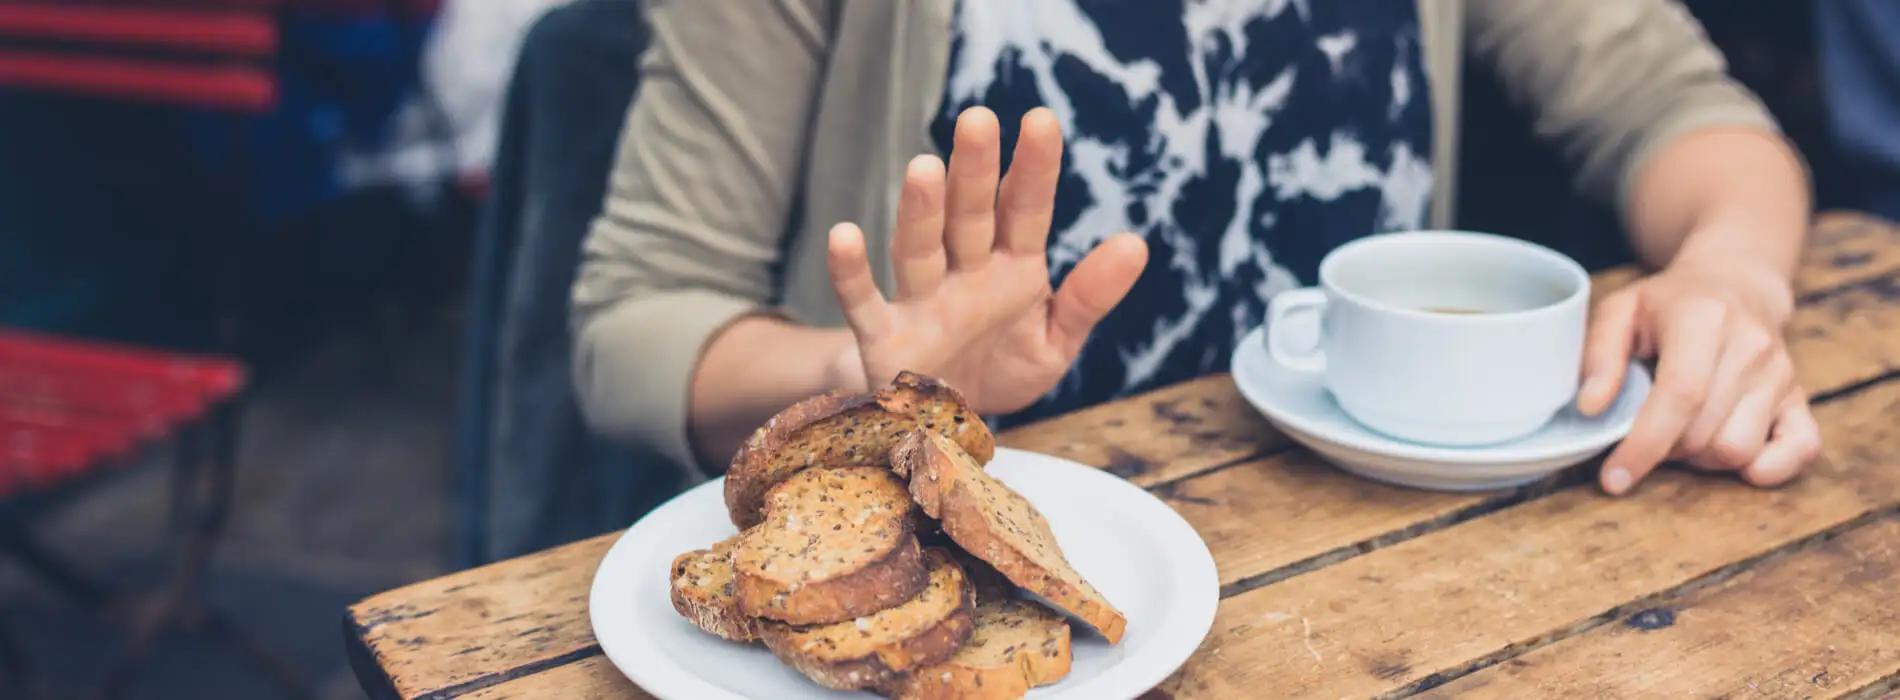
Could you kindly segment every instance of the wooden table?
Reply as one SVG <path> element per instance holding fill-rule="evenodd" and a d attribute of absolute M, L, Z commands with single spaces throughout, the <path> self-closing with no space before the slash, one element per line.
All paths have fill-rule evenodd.
<path fill-rule="evenodd" d="M 1364 697 L 1420 694 L 1459 697 L 1602 696 L 1891 697 L 1900 680 L 1900 227 L 1851 214 L 1822 216 L 1798 281 L 1800 303 L 1788 335 L 1826 440 L 1825 458 L 1797 482 L 1778 490 L 1756 490 L 1731 479 L 1672 469 L 1654 475 L 1632 498 L 1608 499 L 1593 486 L 1594 463 L 1526 488 L 1469 495 L 1390 488 L 1331 469 L 1269 428 L 1219 374 L 1012 431 L 1001 442 L 1109 469 L 1162 497 L 1196 527 L 1218 560 L 1223 598 L 1214 627 L 1195 656 L 1151 695 L 1166 698 Z M 348 608 L 345 633 L 360 680 L 377 697 L 566 698 L 644 697 L 604 659 L 588 624 L 586 600 L 594 568 L 618 532 L 383 593 Z M 1629 282 L 1636 271 L 1618 268 L 1596 275 L 1599 292 Z"/>

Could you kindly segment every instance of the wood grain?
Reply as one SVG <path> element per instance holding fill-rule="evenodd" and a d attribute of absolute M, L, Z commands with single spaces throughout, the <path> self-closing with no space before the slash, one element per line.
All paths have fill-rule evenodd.
<path fill-rule="evenodd" d="M 1868 688 L 1848 696 L 1849 700 L 1900 700 L 1900 678 L 1888 678 L 1883 686 L 1877 686 Z"/>
<path fill-rule="evenodd" d="M 1900 520 L 1888 517 L 1740 574 L 1711 587 L 1656 602 L 1585 633 L 1469 675 L 1428 694 L 1437 698 L 1519 698 L 1537 695 L 1568 697 L 1836 697 L 1866 687 L 1900 671 L 1900 572 Z"/>
<path fill-rule="evenodd" d="M 1195 527 L 1216 557 L 1223 585 L 1230 586 L 1298 564 L 1307 567 L 1354 555 L 1385 540 L 1393 540 L 1533 495 L 1554 485 L 1549 482 L 1524 491 L 1465 494 L 1429 492 L 1389 487 L 1339 472 L 1308 451 L 1298 449 L 1152 487 Z M 1811 300 L 1797 309 L 1791 325 L 1790 348 L 1804 386 L 1812 393 L 1834 392 L 1900 368 L 1900 334 L 1882 329 L 1900 329 L 1900 304 L 1881 297 L 1888 284 L 1900 289 L 1900 271 Z"/>
<path fill-rule="evenodd" d="M 1527 648 L 1640 596 L 1656 594 L 1713 569 L 1765 552 L 1894 500 L 1893 435 L 1868 421 L 1897 414 L 1891 382 L 1862 389 L 1819 411 L 1830 438 L 1830 466 L 1791 488 L 1764 494 L 1721 480 L 1666 473 L 1634 500 L 1608 501 L 1581 487 L 1535 499 L 1563 482 L 1507 493 L 1460 495 L 1395 489 L 1341 474 L 1289 445 L 1247 406 L 1223 373 L 1005 432 L 1002 444 L 1058 455 L 1114 471 L 1168 499 L 1208 540 L 1232 597 L 1201 653 L 1168 687 L 1182 697 L 1229 691 L 1248 697 L 1310 691 L 1326 695 L 1378 693 L 1405 687 L 1497 654 Z M 586 617 L 586 595 L 594 569 L 617 533 L 377 595 L 349 608 L 347 631 L 362 647 L 364 680 L 379 670 L 401 698 L 472 693 L 479 697 L 623 697 L 630 687 L 597 652 Z M 1855 216 L 1824 216 L 1799 274 L 1803 300 L 1789 331 L 1802 380 L 1812 392 L 1849 391 L 1894 373 L 1900 353 L 1900 230 Z M 1639 277 L 1625 267 L 1595 276 L 1599 294 Z"/>
<path fill-rule="evenodd" d="M 593 573 L 614 538 L 604 536 L 377 594 L 348 608 L 353 633 L 361 639 L 399 697 L 411 698 L 473 682 L 491 675 L 533 670 L 532 664 L 584 654 L 595 643 L 587 617 L 587 597 Z"/>
<path fill-rule="evenodd" d="M 1162 486 L 1154 490 L 1193 526 L 1214 555 L 1224 589 L 1243 583 L 1258 584 L 1254 579 L 1296 564 L 1309 568 L 1352 556 L 1414 526 L 1427 527 L 1465 515 L 1492 502 L 1516 497 L 1511 492 L 1447 493 L 1397 488 L 1349 475 L 1324 463 L 1315 454 L 1303 449 L 1261 460 L 1257 460 Z"/>
<path fill-rule="evenodd" d="M 1289 441 L 1274 429 L 1242 398 L 1226 374 L 1208 376 L 1020 427 L 1000 435 L 999 442 L 1006 446 L 1054 455 L 1111 471 L 1139 485 L 1151 485 L 1284 448 Z"/>
<path fill-rule="evenodd" d="M 1863 381 L 1900 368 L 1900 317 L 1900 273 L 1892 272 L 1803 301 L 1791 320 L 1787 332 L 1789 350 L 1797 362 L 1797 373 L 1802 385 L 1817 393 Z"/>
<path fill-rule="evenodd" d="M 1861 214 L 1845 212 L 1830 212 L 1819 217 L 1810 235 L 1795 286 L 1798 294 L 1806 295 L 1880 276 L 1900 266 L 1900 226 Z"/>
<path fill-rule="evenodd" d="M 1672 470 L 1656 474 L 1632 497 L 1611 500 L 1590 487 L 1572 488 L 1224 600 L 1212 632 L 1193 660 L 1163 686 L 1176 697 L 1368 696 L 1394 692 L 1456 674 L 1495 655 L 1507 656 L 1591 622 L 1592 618 L 1836 526 L 1900 504 L 1900 423 L 1900 382 L 1885 382 L 1817 408 L 1828 444 L 1827 459 L 1786 489 L 1756 490 L 1733 480 Z"/>
<path fill-rule="evenodd" d="M 652 697 L 634 685 L 603 656 L 594 656 L 583 660 L 538 673 L 514 679 L 461 696 L 466 700 L 540 700 L 546 698 L 558 698 L 578 700 L 646 700 Z"/>

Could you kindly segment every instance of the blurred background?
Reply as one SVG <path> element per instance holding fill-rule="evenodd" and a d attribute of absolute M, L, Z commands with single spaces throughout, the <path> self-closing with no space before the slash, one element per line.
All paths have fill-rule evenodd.
<path fill-rule="evenodd" d="M 0 697 L 84 697 L 106 684 L 146 698 L 360 697 L 341 644 L 341 608 L 365 595 L 542 543 L 502 543 L 487 535 L 492 413 L 511 404 L 495 378 L 512 354 L 564 354 L 562 300 L 585 217 L 568 216 L 566 240 L 523 240 L 515 223 L 545 209 L 548 196 L 596 203 L 644 38 L 631 0 L 0 0 L 0 408 L 0 448 L 37 467 L 0 482 Z M 1537 144 L 1492 79 L 1471 67 L 1465 144 L 1460 226 L 1539 239 L 1598 267 L 1628 261 L 1612 217 L 1567 191 L 1555 154 Z M 1852 205 L 1867 194 L 1846 189 L 1853 167 L 1835 148 L 1810 2 L 1700 0 L 1689 3 L 1742 80 L 1762 96 L 1810 161 L 1821 208 Z M 132 443 L 66 454 L 6 441 L 49 414 L 21 397 L 85 406 L 122 380 L 156 391 L 196 391 Z M 182 479 L 203 477 L 210 514 L 174 528 L 171 505 Z M 588 507 L 622 523 L 671 493 L 671 485 L 639 483 L 632 502 Z M 235 488 L 174 466 L 183 439 L 185 459 L 217 462 L 225 440 Z M 62 368 L 64 384 L 27 386 L 8 360 Z M 612 89 L 564 90 L 555 83 L 589 71 L 620 74 Z M 59 556 L 83 582 L 46 576 L 40 553 Z M 104 356 L 47 335 L 115 343 Z M 180 366 L 212 379 L 178 389 Z M 63 435 L 97 438 L 89 424 L 62 425 Z M 595 133 L 545 146 L 546 132 Z M 215 557 L 189 549 L 198 540 L 215 543 Z"/>

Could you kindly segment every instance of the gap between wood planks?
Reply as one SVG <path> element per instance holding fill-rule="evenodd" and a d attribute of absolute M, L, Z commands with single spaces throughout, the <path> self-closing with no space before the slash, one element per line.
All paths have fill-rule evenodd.
<path fill-rule="evenodd" d="M 1242 578 L 1221 588 L 1220 597 L 1225 599 L 1366 554 L 1573 487 L 1592 482 L 1593 469 L 1601 459 L 1593 459 L 1585 464 L 1568 469 L 1546 480 L 1502 492 L 1494 498 L 1484 500 L 1453 512 L 1425 520 L 1364 540 L 1335 548 L 1324 553 Z M 1812 395 L 1811 401 L 1818 406 L 1900 377 L 1900 369 L 1894 369 L 1860 382 Z M 1150 491 L 1165 498 L 1180 478 L 1149 487 Z M 1220 470 L 1216 468 L 1198 474 L 1205 474 Z"/>
<path fill-rule="evenodd" d="M 1900 700 L 1900 672 L 1896 672 L 1865 687 L 1848 693 L 1842 696 L 1842 700 Z"/>
<path fill-rule="evenodd" d="M 1566 470 L 1546 480 L 1509 490 L 1456 511 L 1410 524 L 1402 528 L 1335 548 L 1295 562 L 1244 577 L 1223 586 L 1220 595 L 1224 599 L 1322 568 L 1575 486 L 1587 482 L 1599 460 L 1593 459 L 1583 465 Z M 1285 443 L 1249 455 L 1170 477 L 1144 488 L 1160 497 L 1167 499 L 1181 483 L 1239 466 L 1275 457 L 1299 449 L 1297 444 Z M 1894 296 L 1900 297 L 1900 271 L 1889 271 L 1880 275 L 1812 291 L 1802 297 L 1804 305 L 1818 303 L 1828 298 L 1860 290 L 1874 289 L 1884 298 L 1887 290 L 1895 290 Z M 1816 392 L 1809 398 L 1813 404 L 1820 405 L 1900 377 L 1900 367 L 1849 384 Z"/>
<path fill-rule="evenodd" d="M 603 650 L 597 642 L 582 648 L 573 650 L 563 654 L 512 667 L 504 671 L 485 675 L 454 685 L 431 691 L 418 696 L 415 700 L 445 700 L 460 696 L 589 658 L 603 655 Z"/>
<path fill-rule="evenodd" d="M 1765 491 L 1673 469 L 1632 499 L 1609 500 L 1586 488 L 1574 488 L 1224 601 L 1217 629 L 1200 654 L 1164 686 L 1179 696 L 1257 693 L 1373 696 L 1394 691 L 1434 674 L 1452 672 L 1495 652 L 1564 630 L 1602 612 L 1656 594 L 1666 595 L 1710 572 L 1782 548 L 1845 522 L 1900 506 L 1900 475 L 1889 469 L 1900 432 L 1888 417 L 1900 408 L 1900 381 L 1881 385 L 1822 407 L 1829 443 L 1828 456 L 1809 477 L 1783 489 Z M 1894 670 L 1886 661 L 1855 679 L 1854 686 Z"/>
<path fill-rule="evenodd" d="M 1900 503 L 1864 513 L 1860 516 L 1770 550 L 1735 561 L 1678 585 L 1637 598 L 1563 628 L 1534 639 L 1510 645 L 1475 659 L 1453 670 L 1434 673 L 1412 683 L 1377 696 L 1381 698 L 1400 698 L 1423 692 L 1546 646 L 1574 637 L 1638 611 L 1654 607 L 1662 601 L 1678 598 L 1726 581 L 1761 564 L 1789 557 L 1864 526 L 1900 516 Z"/>
<path fill-rule="evenodd" d="M 1317 570 L 1572 487 L 1589 480 L 1589 466 L 1567 471 L 1549 480 L 1507 492 L 1452 512 L 1237 580 L 1221 589 L 1223 599 Z M 1680 585 L 1658 591 L 1541 638 L 1499 650 L 1450 673 L 1436 674 L 1386 695 L 1394 698 L 1426 689 L 1589 630 L 1641 606 L 1644 602 L 1678 596 L 1725 580 L 1756 565 L 1827 540 L 1879 518 L 1892 516 L 1900 507 L 1892 505 L 1808 537 L 1731 564 Z M 1846 284 L 1804 296 L 1806 302 L 1813 303 L 1856 290 L 1874 289 L 1877 296 L 1889 299 L 1891 290 L 1900 290 L 1893 272 L 1874 278 Z M 1814 393 L 1810 399 L 1818 406 L 1900 378 L 1900 369 L 1890 368 L 1880 374 Z M 1252 460 L 1236 460 L 1152 485 L 1149 490 L 1166 499 L 1182 481 L 1231 468 Z M 1877 685 L 1882 693 L 1900 684 L 1900 676 Z M 1270 452 L 1287 452 L 1290 448 Z"/>

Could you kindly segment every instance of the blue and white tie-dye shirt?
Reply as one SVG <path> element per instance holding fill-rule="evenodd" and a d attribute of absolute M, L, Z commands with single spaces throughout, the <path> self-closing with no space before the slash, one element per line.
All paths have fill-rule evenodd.
<path fill-rule="evenodd" d="M 987 105 L 1003 120 L 1006 158 L 1021 114 L 1039 105 L 1052 108 L 1065 130 L 1065 155 L 1048 246 L 1051 272 L 1058 283 L 1082 256 L 1108 235 L 1130 230 L 1146 237 L 1151 262 L 1129 297 L 1098 326 L 1071 372 L 1048 396 L 1013 419 L 1040 417 L 1223 369 L 1239 337 L 1260 322 L 1270 296 L 1313 280 L 1319 258 L 1341 243 L 1378 232 L 1422 226 L 1431 189 L 1431 118 L 1414 2 L 1394 0 L 962 0 L 955 9 L 945 97 L 929 128 L 941 151 L 949 152 L 955 116 L 968 106 Z"/>

